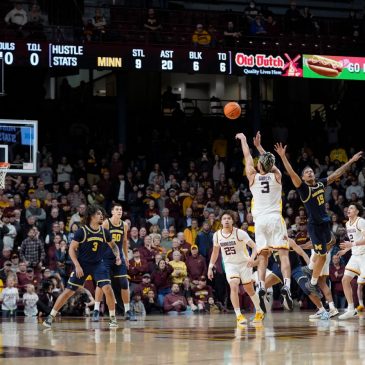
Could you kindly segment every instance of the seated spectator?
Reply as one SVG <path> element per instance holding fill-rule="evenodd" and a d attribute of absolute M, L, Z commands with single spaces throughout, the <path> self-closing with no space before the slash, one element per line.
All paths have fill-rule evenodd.
<path fill-rule="evenodd" d="M 194 217 L 191 221 L 191 226 L 185 229 L 183 233 L 184 233 L 184 237 L 185 241 L 186 242 L 191 245 L 195 244 L 198 233 L 199 228 L 198 224 L 198 220 L 195 218 Z"/>
<path fill-rule="evenodd" d="M 347 187 L 346 192 L 346 199 L 348 200 L 352 200 L 352 194 L 355 193 L 357 198 L 361 200 L 364 196 L 364 189 L 359 185 L 358 180 L 355 176 L 351 178 L 351 185 Z"/>
<path fill-rule="evenodd" d="M 180 289 L 178 284 L 173 284 L 171 288 L 171 293 L 165 296 L 163 306 L 165 313 L 175 314 L 180 313 L 186 311 L 187 307 L 187 302 L 185 298 L 185 297 L 180 294 Z"/>
<path fill-rule="evenodd" d="M 169 262 L 170 266 L 174 269 L 171 275 L 172 279 L 172 282 L 176 284 L 181 285 L 184 279 L 187 275 L 187 271 L 186 264 L 182 261 L 181 260 L 181 253 L 178 251 L 174 251 L 173 254 L 173 260 Z"/>
<path fill-rule="evenodd" d="M 26 11 L 23 8 L 23 6 L 21 2 L 15 2 L 14 7 L 13 9 L 6 14 L 5 19 L 6 24 L 12 29 L 13 29 L 17 31 L 17 36 L 21 36 L 22 34 L 21 32 L 24 26 L 27 24 L 28 20 Z"/>
<path fill-rule="evenodd" d="M 152 266 L 154 262 L 154 257 L 156 253 L 154 249 L 152 247 L 152 240 L 150 235 L 146 235 L 144 239 L 144 246 L 140 247 L 139 250 L 141 258 L 141 260 L 145 261 L 148 265 L 148 271 L 152 271 Z"/>
<path fill-rule="evenodd" d="M 275 36 L 279 35 L 280 33 L 280 27 L 276 19 L 271 15 L 270 14 L 267 18 L 265 25 L 265 29 L 266 29 L 268 35 Z M 279 140 L 285 140 L 283 139 L 276 139 Z M 275 132 L 278 133 L 277 129 Z"/>
<path fill-rule="evenodd" d="M 131 227 L 130 232 L 130 236 L 128 240 L 129 244 L 129 246 L 133 251 L 136 247 L 138 250 L 138 248 L 142 247 L 144 243 L 142 239 L 139 237 L 139 233 L 137 227 Z"/>
<path fill-rule="evenodd" d="M 130 288 L 131 294 L 141 283 L 143 274 L 147 273 L 148 271 L 148 263 L 145 261 L 141 259 L 141 255 L 138 249 L 136 248 L 134 249 L 133 250 L 133 259 L 129 261 L 128 275 L 130 276 Z"/>
<path fill-rule="evenodd" d="M 229 47 L 233 47 L 239 44 L 242 36 L 242 33 L 238 30 L 233 21 L 228 21 L 227 26 L 224 31 L 224 42 L 225 46 Z M 208 176 L 206 174 L 205 179 L 209 182 Z"/>
<path fill-rule="evenodd" d="M 80 224 L 82 221 L 86 211 L 86 205 L 83 203 L 82 203 L 78 206 L 77 211 L 77 212 L 72 215 L 69 223 L 69 227 L 70 227 L 75 223 L 76 223 Z"/>
<path fill-rule="evenodd" d="M 98 186 L 94 184 L 94 185 L 91 186 L 91 190 L 87 196 L 87 200 L 88 204 L 93 204 L 102 205 L 105 199 L 105 197 L 99 191 L 99 190 Z"/>
<path fill-rule="evenodd" d="M 259 35 L 266 34 L 267 32 L 265 28 L 265 25 L 261 14 L 257 14 L 259 15 L 256 15 L 255 20 L 251 23 L 250 28 L 250 34 L 253 35 Z"/>
<path fill-rule="evenodd" d="M 208 302 L 206 306 L 206 309 L 209 314 L 218 314 L 224 312 L 226 312 L 226 310 L 220 302 L 215 302 L 214 298 L 213 297 L 209 297 L 208 300 Z"/>
<path fill-rule="evenodd" d="M 144 317 L 146 314 L 146 310 L 144 306 L 140 292 L 135 292 L 132 297 L 132 300 L 130 304 L 130 309 L 132 314 L 137 317 Z"/>
<path fill-rule="evenodd" d="M 163 306 L 164 298 L 170 291 L 172 280 L 171 275 L 174 269 L 165 260 L 161 259 L 158 264 L 158 268 L 154 270 L 151 276 L 151 281 L 156 287 L 158 298 L 158 303 L 161 308 Z"/>
<path fill-rule="evenodd" d="M 39 299 L 38 295 L 36 294 L 34 286 L 32 284 L 28 284 L 26 288 L 26 292 L 23 296 L 22 298 L 24 305 L 24 315 L 27 317 L 36 317 L 38 313 L 37 304 L 37 303 Z"/>
<path fill-rule="evenodd" d="M 171 248 L 166 254 L 166 258 L 168 261 L 172 261 L 173 259 L 173 253 L 176 251 L 180 252 L 182 261 L 185 261 L 186 259 L 184 252 L 181 249 L 181 244 L 178 238 L 174 238 L 172 241 Z"/>
<path fill-rule="evenodd" d="M 152 290 L 149 290 L 147 294 L 147 295 L 143 301 L 145 309 L 147 314 L 157 313 L 161 313 L 162 311 L 161 305 L 160 307 L 158 304 L 156 298 L 156 292 Z"/>
<path fill-rule="evenodd" d="M 97 8 L 96 10 L 95 8 L 95 14 L 93 18 L 91 19 L 93 27 L 93 31 L 92 38 L 93 41 L 100 41 L 105 39 L 106 38 L 107 28 L 107 23 L 101 9 Z"/>
<path fill-rule="evenodd" d="M 202 24 L 197 24 L 196 27 L 196 29 L 193 34 L 192 38 L 192 42 L 194 46 L 201 46 L 206 47 L 210 46 L 211 42 L 211 36 L 208 32 L 208 31 L 204 29 Z"/>
<path fill-rule="evenodd" d="M 137 286 L 135 290 L 136 294 L 137 292 L 141 294 L 142 300 L 144 300 L 147 298 L 149 290 L 156 292 L 156 288 L 154 284 L 152 283 L 151 282 L 151 276 L 149 273 L 145 273 L 142 277 L 142 281 L 140 285 L 138 287 Z"/>
<path fill-rule="evenodd" d="M 192 281 L 197 283 L 198 279 L 201 277 L 206 275 L 207 273 L 206 259 L 201 255 L 199 255 L 198 249 L 198 245 L 192 245 L 191 248 L 191 255 L 188 255 L 186 259 L 186 263 L 188 274 Z"/>
<path fill-rule="evenodd" d="M 199 311 L 204 312 L 208 311 L 207 310 L 208 298 L 212 296 L 212 289 L 208 284 L 207 286 L 207 281 L 205 276 L 201 276 L 198 281 L 198 283 L 192 290 L 192 295 L 194 302 L 198 307 Z"/>
<path fill-rule="evenodd" d="M 2 291 L 0 294 L 0 301 L 2 304 L 1 308 L 2 310 L 2 317 L 4 318 L 11 317 L 15 317 L 17 314 L 17 310 L 19 298 L 19 294 L 18 290 L 15 285 L 16 285 L 16 281 L 14 277 L 12 275 L 7 278 L 6 282 L 6 286 Z"/>

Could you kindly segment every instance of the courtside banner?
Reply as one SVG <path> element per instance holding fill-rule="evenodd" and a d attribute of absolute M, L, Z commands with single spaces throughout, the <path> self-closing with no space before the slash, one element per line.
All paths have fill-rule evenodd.
<path fill-rule="evenodd" d="M 365 57 L 330 56 L 316 55 L 303 55 L 303 77 L 306 78 L 338 79 L 357 80 L 365 80 Z"/>

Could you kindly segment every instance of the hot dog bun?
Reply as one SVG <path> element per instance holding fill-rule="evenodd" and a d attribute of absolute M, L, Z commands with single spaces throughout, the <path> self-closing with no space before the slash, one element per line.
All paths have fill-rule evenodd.
<path fill-rule="evenodd" d="M 339 75 L 339 74 L 338 70 L 332 69 L 328 67 L 315 66 L 315 65 L 308 64 L 308 67 L 313 71 L 320 75 L 328 77 L 335 77 Z"/>
<path fill-rule="evenodd" d="M 326 57 L 318 56 L 313 56 L 307 60 L 308 67 L 313 71 L 322 76 L 329 77 L 335 77 L 339 75 L 342 71 L 343 67 L 341 63 Z"/>

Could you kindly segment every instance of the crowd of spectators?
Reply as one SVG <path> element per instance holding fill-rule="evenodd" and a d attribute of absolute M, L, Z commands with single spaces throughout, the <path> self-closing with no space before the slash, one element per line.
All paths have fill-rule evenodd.
<path fill-rule="evenodd" d="M 203 150 L 200 156 L 188 160 L 174 158 L 162 164 L 142 156 L 128 161 L 117 151 L 109 157 L 100 155 L 91 148 L 84 158 L 74 161 L 71 156 L 56 157 L 46 148 L 42 149 L 39 176 L 6 176 L 5 189 L 0 190 L 0 287 L 4 317 L 20 313 L 27 315 L 47 315 L 55 300 L 64 287 L 73 265 L 68 255 L 68 248 L 74 233 L 81 224 L 88 204 L 100 204 L 109 213 L 113 202 L 121 203 L 124 209 L 124 218 L 129 227 L 128 237 L 130 266 L 128 272 L 132 297 L 131 308 L 142 317 L 145 313 L 178 312 L 217 313 L 230 307 L 229 294 L 222 264 L 218 259 L 214 280 L 210 283 L 206 277 L 214 232 L 220 228 L 219 214 L 227 208 L 236 212 L 236 225 L 246 231 L 254 240 L 255 228 L 251 212 L 251 196 L 244 173 L 241 151 L 235 141 L 219 136 L 212 144 L 209 150 Z M 332 262 L 329 280 L 337 303 L 341 307 L 345 305 L 341 281 L 344 265 L 349 259 L 348 255 L 338 258 L 339 243 L 346 239 L 345 225 L 347 206 L 352 202 L 364 202 L 365 168 L 360 161 L 340 179 L 326 189 L 326 209 L 332 220 L 332 229 L 338 241 L 331 253 Z M 333 136 L 334 130 L 340 126 L 333 125 L 328 131 L 328 147 L 323 155 L 306 145 L 295 156 L 292 150 L 290 158 L 298 173 L 307 165 L 313 168 L 317 177 L 325 177 L 346 161 L 354 152 L 353 148 L 343 148 Z M 305 210 L 287 175 L 283 173 L 283 215 L 290 235 L 299 245 L 308 241 Z M 93 304 L 94 285 L 91 279 L 62 311 L 67 315 L 88 315 Z M 293 281 L 293 295 L 303 309 L 310 307 L 310 303 Z M 280 139 L 286 139 L 285 126 L 278 126 L 276 132 Z M 241 289 L 241 305 L 247 309 L 247 294 Z"/>
<path fill-rule="evenodd" d="M 306 6 L 301 6 L 295 1 L 291 1 L 287 10 L 282 14 L 275 14 L 267 5 L 250 1 L 242 6 L 242 11 L 222 11 L 221 15 L 217 12 L 199 11 L 200 17 L 194 15 L 194 11 L 184 10 L 186 15 L 176 16 L 176 10 L 171 14 L 166 8 L 156 9 L 137 9 L 131 5 L 132 13 L 125 7 L 115 7 L 89 8 L 77 6 L 74 11 L 80 19 L 74 26 L 73 36 L 75 41 L 89 42 L 102 41 L 124 41 L 129 40 L 160 44 L 174 40 L 177 35 L 182 43 L 213 47 L 222 46 L 232 47 L 240 44 L 249 36 L 292 36 L 337 35 L 359 39 L 364 36 L 364 21 L 357 11 L 351 9 L 348 16 L 339 21 L 333 26 L 323 22 L 323 19 L 317 18 L 313 15 L 313 10 Z M 4 15 L 5 25 L 12 35 L 18 38 L 28 38 L 38 40 L 54 37 L 61 41 L 66 39 L 62 32 L 62 26 L 67 25 L 67 16 L 60 18 L 48 17 L 47 10 L 52 13 L 52 9 L 42 10 L 37 0 L 28 2 L 14 2 L 14 8 Z M 9 9 L 12 4 L 9 0 Z"/>

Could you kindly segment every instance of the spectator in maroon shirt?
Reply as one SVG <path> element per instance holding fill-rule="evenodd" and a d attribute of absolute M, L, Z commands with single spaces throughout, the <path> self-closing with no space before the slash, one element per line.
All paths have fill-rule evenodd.
<path fill-rule="evenodd" d="M 168 192 L 169 196 L 165 203 L 165 208 L 169 208 L 169 216 L 173 218 L 174 218 L 175 224 L 179 221 L 180 216 L 181 206 L 177 196 L 176 190 L 174 188 L 170 188 Z"/>
<path fill-rule="evenodd" d="M 192 288 L 192 295 L 194 302 L 198 307 L 199 311 L 205 311 L 208 303 L 208 299 L 212 296 L 212 289 L 208 284 L 207 286 L 207 281 L 205 276 L 201 276 L 198 281 L 198 285 L 196 287 Z"/>
<path fill-rule="evenodd" d="M 105 197 L 104 206 L 107 212 L 109 212 L 111 207 L 113 191 L 113 184 L 110 178 L 110 174 L 108 170 L 103 173 L 103 176 L 99 182 L 98 181 L 99 192 Z"/>
<path fill-rule="evenodd" d="M 142 275 L 148 272 L 148 263 L 145 261 L 141 259 L 141 256 L 139 251 L 136 247 L 134 250 L 133 248 L 133 259 L 129 261 L 129 266 L 128 273 L 130 277 L 130 289 L 131 293 L 133 292 L 138 285 L 142 282 Z"/>
<path fill-rule="evenodd" d="M 144 239 L 144 246 L 139 248 L 140 255 L 142 260 L 146 261 L 148 265 L 148 271 L 152 273 L 154 262 L 154 258 L 156 253 L 152 248 L 152 240 L 151 236 L 147 235 Z"/>
<path fill-rule="evenodd" d="M 198 245 L 192 245 L 191 248 L 191 255 L 187 256 L 186 261 L 188 275 L 192 281 L 197 283 L 199 277 L 204 276 L 207 274 L 206 260 L 205 259 L 202 255 L 199 255 L 198 249 Z"/>
<path fill-rule="evenodd" d="M 16 274 L 17 276 L 18 285 L 20 285 L 20 283 L 25 281 L 26 279 L 27 271 L 27 267 L 26 262 L 22 261 L 21 261 L 18 266 L 18 270 Z"/>
<path fill-rule="evenodd" d="M 11 260 L 11 256 L 12 250 L 10 248 L 6 247 L 4 247 L 2 251 L 2 256 L 0 258 L 0 267 L 3 267 L 4 263 Z"/>
<path fill-rule="evenodd" d="M 25 294 L 27 285 L 30 284 L 34 285 L 34 286 L 37 292 L 41 280 L 40 279 L 37 275 L 36 277 L 33 268 L 29 267 L 28 267 L 26 271 L 26 275 L 21 277 L 22 276 L 18 276 L 18 287 L 23 294 L 24 292 Z"/>
<path fill-rule="evenodd" d="M 185 261 L 186 260 L 185 253 L 181 248 L 181 246 L 180 242 L 178 238 L 174 238 L 172 241 L 172 246 L 171 250 L 168 250 L 166 254 L 166 258 L 170 261 L 174 260 L 173 259 L 173 252 L 175 251 L 179 251 L 181 254 L 181 261 Z"/>
<path fill-rule="evenodd" d="M 135 290 L 136 293 L 140 293 L 143 301 L 148 298 L 148 294 L 151 290 L 155 292 L 156 292 L 156 288 L 154 284 L 152 283 L 151 282 L 151 276 L 149 273 L 145 273 L 142 277 L 142 282 Z"/>
<path fill-rule="evenodd" d="M 344 273 L 345 267 L 340 262 L 340 258 L 336 255 L 335 254 L 332 258 L 332 265 L 330 265 L 330 278 L 332 285 L 332 291 L 334 302 L 336 308 L 345 308 L 345 303 L 346 299 L 345 298 L 342 284 L 342 280 Z"/>
<path fill-rule="evenodd" d="M 161 259 L 158 264 L 158 268 L 152 273 L 151 277 L 151 281 L 156 287 L 158 298 L 158 303 L 162 308 L 164 301 L 164 297 L 171 292 L 170 291 L 172 281 L 171 276 L 173 269 L 165 260 Z"/>
<path fill-rule="evenodd" d="M 185 297 L 180 294 L 180 289 L 178 284 L 173 284 L 171 288 L 171 293 L 166 295 L 164 299 L 163 307 L 165 312 L 173 314 L 174 313 L 180 313 L 185 311 L 187 307 L 187 302 L 185 298 Z"/>

